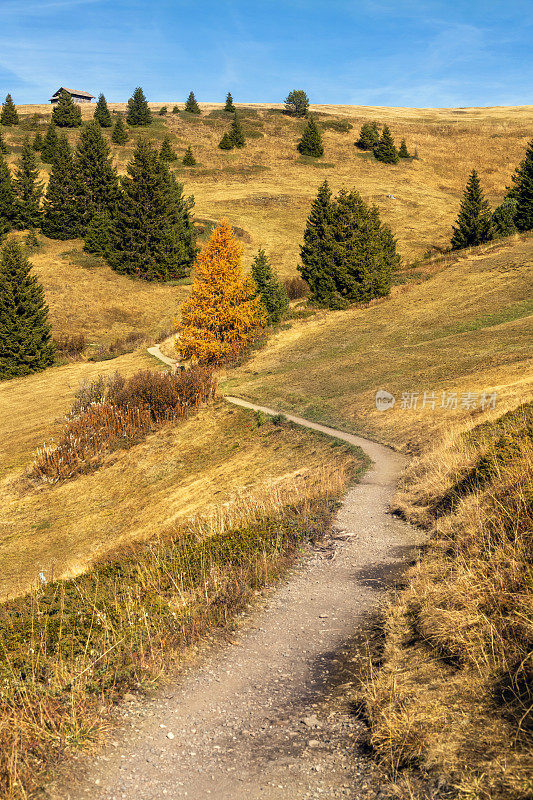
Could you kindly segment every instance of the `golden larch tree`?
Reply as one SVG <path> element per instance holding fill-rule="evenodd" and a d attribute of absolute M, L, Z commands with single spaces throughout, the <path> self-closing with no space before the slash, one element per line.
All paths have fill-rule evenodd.
<path fill-rule="evenodd" d="M 198 256 L 195 275 L 190 296 L 181 306 L 182 320 L 177 325 L 178 334 L 175 346 L 183 359 L 192 359 L 201 362 L 213 362 L 223 359 L 241 348 L 250 338 L 255 329 L 266 324 L 267 316 L 251 276 L 244 275 L 241 260 L 243 247 L 236 241 L 232 228 L 224 220 L 213 231 L 210 239 Z"/>

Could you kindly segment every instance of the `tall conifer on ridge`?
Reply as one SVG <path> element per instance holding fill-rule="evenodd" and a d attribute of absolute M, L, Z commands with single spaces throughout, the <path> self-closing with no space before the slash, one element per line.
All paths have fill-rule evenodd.
<path fill-rule="evenodd" d="M 473 169 L 471 173 L 465 189 L 459 213 L 453 231 L 451 242 L 452 250 L 479 245 L 489 241 L 493 238 L 492 216 L 488 201 L 485 199 L 477 171 Z"/>
<path fill-rule="evenodd" d="M 2 110 L 0 114 L 0 124 L 6 126 L 19 125 L 19 119 L 17 110 L 10 94 L 8 93 L 2 106 Z"/>
<path fill-rule="evenodd" d="M 43 191 L 43 185 L 40 181 L 35 152 L 28 137 L 23 142 L 22 150 L 15 174 L 14 186 L 16 199 L 15 208 L 15 224 L 18 229 L 26 229 L 40 226 L 40 202 Z"/>

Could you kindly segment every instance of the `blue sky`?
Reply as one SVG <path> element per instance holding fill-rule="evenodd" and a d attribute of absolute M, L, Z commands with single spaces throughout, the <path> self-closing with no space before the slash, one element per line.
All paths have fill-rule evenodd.
<path fill-rule="evenodd" d="M 149 101 L 182 101 L 192 88 L 200 101 L 222 101 L 229 89 L 237 102 L 281 102 L 292 88 L 305 88 L 312 102 L 321 103 L 428 107 L 445 106 L 533 104 L 533 3 L 529 0 L 396 0 L 195 0 L 0 0 L 0 97 L 11 91 L 16 103 L 44 103 L 60 85 L 106 94 L 108 101 L 126 101 L 137 84 L 143 86 Z"/>

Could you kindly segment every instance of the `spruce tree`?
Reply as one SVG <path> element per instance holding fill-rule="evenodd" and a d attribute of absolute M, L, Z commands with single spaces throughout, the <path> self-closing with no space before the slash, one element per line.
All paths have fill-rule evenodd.
<path fill-rule="evenodd" d="M 224 109 L 224 111 L 230 113 L 234 113 L 236 110 L 231 93 L 229 92 L 228 92 Z"/>
<path fill-rule="evenodd" d="M 54 360 L 55 347 L 51 339 L 51 329 L 48 319 L 48 308 L 45 302 L 43 289 L 32 272 L 31 265 L 17 242 L 11 240 L 6 243 L 0 257 L 0 379 L 14 378 L 44 369 L 52 364 Z"/>
<path fill-rule="evenodd" d="M 195 158 L 192 152 L 191 146 L 189 146 L 186 151 L 183 158 L 182 163 L 185 166 L 193 166 L 197 163 Z"/>
<path fill-rule="evenodd" d="M 6 162 L 0 152 L 0 241 L 12 227 L 15 217 L 15 195 L 10 171 Z"/>
<path fill-rule="evenodd" d="M 517 232 L 517 228 L 515 222 L 517 203 L 516 199 L 507 196 L 504 201 L 495 209 L 492 216 L 492 220 L 495 236 L 499 237 L 503 237 L 511 235 Z"/>
<path fill-rule="evenodd" d="M 100 126 L 93 121 L 84 127 L 79 138 L 74 160 L 77 185 L 76 190 L 80 215 L 80 234 L 83 235 L 95 212 L 101 210 L 106 210 L 112 217 L 119 195 L 119 185 L 116 171 L 111 160 L 109 145 L 103 135 Z"/>
<path fill-rule="evenodd" d="M 257 287 L 257 291 L 266 310 L 269 324 L 274 324 L 280 321 L 289 306 L 289 299 L 285 288 L 274 273 L 268 257 L 263 249 L 259 249 L 258 253 L 252 265 L 252 276 Z"/>
<path fill-rule="evenodd" d="M 97 211 L 94 215 L 87 229 L 83 249 L 87 252 L 105 257 L 109 252 L 111 245 L 111 229 L 112 225 L 110 217 L 106 211 Z"/>
<path fill-rule="evenodd" d="M 399 263 L 395 240 L 389 228 L 381 223 L 378 210 L 367 206 L 356 191 L 341 190 L 333 201 L 326 181 L 321 187 L 312 207 L 304 235 L 304 243 L 301 249 L 301 264 L 299 271 L 310 287 L 312 300 L 332 308 L 342 308 L 353 302 L 367 301 L 373 298 L 386 295 L 390 290 L 392 275 Z"/>
<path fill-rule="evenodd" d="M 400 147 L 398 151 L 398 154 L 399 158 L 403 158 L 407 159 L 411 157 L 407 149 L 405 139 L 402 139 Z"/>
<path fill-rule="evenodd" d="M 1 130 L 0 133 L 0 154 L 4 155 L 8 153 L 9 149 L 4 139 Z"/>
<path fill-rule="evenodd" d="M 166 106 L 162 106 L 159 110 L 159 112 L 158 112 L 160 116 L 165 116 L 168 112 L 168 107 Z"/>
<path fill-rule="evenodd" d="M 298 117 L 304 117 L 307 115 L 309 106 L 309 100 L 305 90 L 292 90 L 287 97 L 285 101 L 285 113 Z"/>
<path fill-rule="evenodd" d="M 374 155 L 377 160 L 386 163 L 394 164 L 399 162 L 399 155 L 394 143 L 390 130 L 387 125 L 384 125 L 379 143 L 374 147 Z"/>
<path fill-rule="evenodd" d="M 177 159 L 177 155 L 172 148 L 170 141 L 170 137 L 168 135 L 164 137 L 162 142 L 159 155 L 163 161 L 171 162 Z"/>
<path fill-rule="evenodd" d="M 122 192 L 113 219 L 110 251 L 107 258 L 111 266 L 119 273 L 133 275 L 149 280 L 165 280 L 187 276 L 196 255 L 195 233 L 190 214 L 194 200 L 183 196 L 183 188 L 169 171 L 151 142 L 145 139 L 140 139 L 127 169 L 129 175 L 122 179 Z"/>
<path fill-rule="evenodd" d="M 240 148 L 244 147 L 246 143 L 244 132 L 237 112 L 235 112 L 234 118 L 230 127 L 229 136 L 232 142 L 235 147 Z"/>
<path fill-rule="evenodd" d="M 128 100 L 128 111 L 126 119 L 127 124 L 131 126 L 143 126 L 151 124 L 152 120 L 152 116 L 145 96 L 141 87 L 137 87 L 134 92 L 133 96 Z"/>
<path fill-rule="evenodd" d="M 380 136 L 377 122 L 369 122 L 363 123 L 360 131 L 359 138 L 355 143 L 356 147 L 363 150 L 373 150 L 379 143 Z"/>
<path fill-rule="evenodd" d="M 193 91 L 191 91 L 186 102 L 185 107 L 185 111 L 194 114 L 200 114 L 201 111 L 197 102 Z"/>
<path fill-rule="evenodd" d="M 32 145 L 33 149 L 37 152 L 41 152 L 43 148 L 44 142 L 43 137 L 40 131 L 37 131 L 34 138 Z"/>
<path fill-rule="evenodd" d="M 121 146 L 125 145 L 129 138 L 122 116 L 119 116 L 116 121 L 112 134 L 111 138 L 113 143 Z"/>
<path fill-rule="evenodd" d="M 32 251 L 39 248 L 42 245 L 37 236 L 36 229 L 34 228 L 30 228 L 27 235 L 26 235 L 24 243 L 26 251 Z"/>
<path fill-rule="evenodd" d="M 52 120 L 47 128 L 43 141 L 41 152 L 41 160 L 45 163 L 53 164 L 58 144 L 58 136 L 56 127 L 54 122 Z"/>
<path fill-rule="evenodd" d="M 0 124 L 6 126 L 19 125 L 19 120 L 18 113 L 10 94 L 8 93 L 2 106 L 2 110 L 0 116 Z"/>
<path fill-rule="evenodd" d="M 172 114 L 178 114 L 179 112 L 179 107 L 176 105 L 174 105 L 172 109 Z"/>
<path fill-rule="evenodd" d="M 39 179 L 39 171 L 37 167 L 35 152 L 32 147 L 29 139 L 27 136 L 23 142 L 22 151 L 15 175 L 14 185 L 15 191 L 15 224 L 18 229 L 27 229 L 33 227 L 40 227 L 40 202 L 43 191 L 43 186 Z"/>
<path fill-rule="evenodd" d="M 310 288 L 310 300 L 334 307 L 336 299 L 336 287 L 332 272 L 334 242 L 332 232 L 333 217 L 332 194 L 326 179 L 318 190 L 316 197 L 312 203 L 304 234 L 304 243 L 300 248 L 301 264 L 297 267 L 302 277 L 308 284 Z"/>
<path fill-rule="evenodd" d="M 50 238 L 62 240 L 76 238 L 80 232 L 80 217 L 79 198 L 77 194 L 78 185 L 72 153 L 66 136 L 62 134 L 59 138 L 49 181 L 46 190 L 43 206 L 43 213 L 41 227 L 43 233 Z"/>
<path fill-rule="evenodd" d="M 508 195 L 516 200 L 516 211 L 514 219 L 516 227 L 519 231 L 527 231 L 533 229 L 533 140 L 531 140 L 527 147 L 525 157 L 516 171 L 512 178 L 514 186 Z"/>
<path fill-rule="evenodd" d="M 103 128 L 108 128 L 112 127 L 112 118 L 104 94 L 100 93 L 94 114 L 94 120 Z"/>
<path fill-rule="evenodd" d="M 82 123 L 81 110 L 78 104 L 73 101 L 71 96 L 67 91 L 63 90 L 58 101 L 54 106 L 52 114 L 52 121 L 59 127 L 75 128 L 80 127 Z"/>
<path fill-rule="evenodd" d="M 225 132 L 222 137 L 221 141 L 219 143 L 218 147 L 223 150 L 230 150 L 234 148 L 234 143 L 229 133 Z"/>
<path fill-rule="evenodd" d="M 301 138 L 297 146 L 298 151 L 303 155 L 306 155 L 314 157 L 319 157 L 323 156 L 324 152 L 321 135 L 319 130 L 313 117 L 311 116 L 304 130 Z"/>
<path fill-rule="evenodd" d="M 453 228 L 453 235 L 451 241 L 452 250 L 483 244 L 493 238 L 492 217 L 488 201 L 484 197 L 478 175 L 475 168 L 470 175 L 464 194 L 456 224 Z"/>

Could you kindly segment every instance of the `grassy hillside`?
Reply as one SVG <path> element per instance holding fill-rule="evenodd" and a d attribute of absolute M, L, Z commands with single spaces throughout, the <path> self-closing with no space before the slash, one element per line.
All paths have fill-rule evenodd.
<path fill-rule="evenodd" d="M 294 275 L 308 207 L 320 183 L 327 177 L 335 191 L 342 185 L 358 188 L 365 200 L 376 204 L 398 238 L 400 251 L 407 260 L 417 259 L 431 247 L 447 245 L 467 176 L 475 165 L 492 204 L 500 202 L 531 133 L 532 107 L 468 109 L 400 109 L 345 106 L 313 106 L 323 129 L 325 156 L 317 160 L 301 158 L 295 148 L 304 123 L 283 115 L 281 106 L 254 105 L 241 109 L 248 141 L 244 149 L 227 153 L 216 147 L 231 118 L 217 104 L 203 105 L 201 117 L 187 114 L 157 116 L 160 104 L 151 104 L 155 114 L 152 126 L 134 131 L 126 147 L 111 146 L 119 172 L 124 172 L 139 133 L 160 141 L 167 133 L 180 157 L 190 143 L 199 163 L 194 168 L 183 168 L 178 160 L 172 167 L 185 183 L 185 192 L 196 197 L 196 216 L 207 223 L 226 217 L 239 230 L 248 265 L 258 248 L 263 245 L 281 276 Z M 180 287 L 139 285 L 110 271 L 101 261 L 80 254 L 80 242 L 48 242 L 32 259 L 45 287 L 56 333 L 83 330 L 91 340 L 108 342 L 130 329 L 152 334 L 171 325 L 183 293 Z M 418 151 L 419 159 L 390 166 L 375 161 L 372 155 L 353 147 L 361 124 L 368 119 L 388 123 L 397 142 L 404 136 L 411 152 Z M 51 106 L 20 106 L 22 125 L 1 130 L 12 152 L 6 158 L 13 167 L 25 133 L 33 137 L 36 127 L 43 131 L 51 115 Z M 50 165 L 41 164 L 41 178 L 46 183 Z M 339 122 L 353 126 L 346 133 L 335 129 Z M 85 119 L 92 117 L 93 107 L 81 107 Z M 67 131 L 72 145 L 78 139 L 79 131 Z M 125 112 L 125 104 L 110 105 L 112 111 Z"/>
<path fill-rule="evenodd" d="M 437 433 L 457 420 L 483 417 L 480 405 L 482 391 L 497 391 L 497 410 L 529 397 L 532 387 L 531 369 L 533 236 L 525 235 L 461 253 L 433 265 L 429 279 L 394 287 L 390 298 L 373 302 L 367 306 L 334 313 L 318 312 L 314 316 L 281 329 L 249 363 L 228 373 L 223 384 L 225 391 L 365 433 L 415 453 Z M 394 408 L 382 413 L 375 408 L 375 394 L 378 389 L 389 390 L 397 399 Z M 459 392 L 457 410 L 440 409 L 442 392 Z M 461 393 L 478 393 L 476 409 L 461 408 Z M 403 393 L 419 393 L 417 408 L 401 409 Z M 435 410 L 429 402 L 429 392 L 435 393 Z M 428 393 L 426 408 L 422 407 L 424 391 Z"/>

